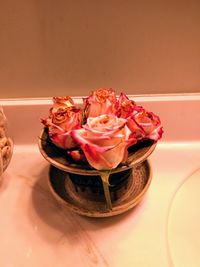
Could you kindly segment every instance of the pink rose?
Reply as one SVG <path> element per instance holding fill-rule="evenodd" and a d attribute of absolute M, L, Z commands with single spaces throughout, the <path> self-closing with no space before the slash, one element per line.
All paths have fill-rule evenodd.
<path fill-rule="evenodd" d="M 116 114 L 118 117 L 127 118 L 133 115 L 142 110 L 142 108 L 141 106 L 137 106 L 135 102 L 134 101 L 129 99 L 124 93 L 121 93 L 119 97 L 116 105 L 117 109 Z"/>
<path fill-rule="evenodd" d="M 116 97 L 114 91 L 111 89 L 107 90 L 103 88 L 101 88 L 97 90 L 92 92 L 92 94 L 88 97 L 84 99 L 85 107 L 85 112 L 86 118 L 91 117 L 96 117 L 103 114 L 113 114 L 115 113 Z"/>
<path fill-rule="evenodd" d="M 79 144 L 85 155 L 88 161 L 91 166 L 98 170 L 108 170 L 115 168 L 122 162 L 127 159 L 128 155 L 127 148 L 132 144 L 136 143 L 136 140 L 131 133 L 129 129 L 126 125 L 127 119 L 119 118 L 113 115 L 101 115 L 94 118 L 87 118 L 87 124 L 82 126 L 83 128 L 72 131 L 72 135 L 75 141 Z"/>
<path fill-rule="evenodd" d="M 152 112 L 145 111 L 144 109 L 139 112 L 135 114 L 130 118 L 129 117 L 128 122 L 127 124 L 130 130 L 134 133 L 135 133 L 135 137 L 139 140 L 148 138 L 153 140 L 155 141 L 159 140 L 162 136 L 163 130 L 159 117 Z"/>
<path fill-rule="evenodd" d="M 42 121 L 45 126 L 48 127 L 49 132 L 49 136 L 53 143 L 59 147 L 65 149 L 76 147 L 77 145 L 71 136 L 71 130 L 76 129 L 81 127 L 81 113 L 79 108 L 78 110 L 75 106 L 71 105 L 74 103 L 70 100 L 65 102 L 64 101 L 59 104 L 60 98 L 59 100 L 54 98 L 54 104 L 53 108 L 50 109 L 50 115 L 47 119 L 43 119 Z"/>

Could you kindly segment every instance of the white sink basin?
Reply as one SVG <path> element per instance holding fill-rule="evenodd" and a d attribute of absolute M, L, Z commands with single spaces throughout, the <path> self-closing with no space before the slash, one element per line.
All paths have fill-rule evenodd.
<path fill-rule="evenodd" d="M 199 206 L 200 200 L 200 168 L 190 176 L 185 179 L 177 190 L 173 198 L 171 203 L 168 221 L 168 239 L 172 262 L 173 262 L 174 266 L 183 267 L 189 266 L 192 267 L 200 267 L 200 233 L 199 229 L 200 219 L 200 210 Z"/>

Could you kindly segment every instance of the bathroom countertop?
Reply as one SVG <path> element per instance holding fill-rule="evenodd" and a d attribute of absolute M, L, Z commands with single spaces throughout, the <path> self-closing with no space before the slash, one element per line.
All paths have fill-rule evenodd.
<path fill-rule="evenodd" d="M 13 156 L 10 165 L 3 174 L 0 190 L 0 209 L 1 213 L 0 228 L 0 266 L 7 267 L 32 267 L 55 266 L 60 267 L 71 266 L 90 267 L 94 266 L 125 267 L 140 266 L 153 267 L 158 266 L 167 267 L 172 266 L 187 267 L 181 257 L 179 246 L 183 244 L 187 249 L 184 254 L 188 261 L 193 258 L 192 267 L 199 266 L 200 258 L 196 246 L 200 241 L 200 236 L 192 223 L 194 214 L 200 214 L 194 204 L 200 194 L 195 194 L 195 202 L 192 201 L 193 191 L 200 179 L 195 178 L 193 186 L 187 187 L 189 191 L 181 193 L 189 180 L 191 175 L 200 168 L 200 129 L 196 122 L 200 120 L 200 95 L 187 97 L 167 96 L 156 98 L 142 97 L 138 100 L 146 107 L 159 114 L 164 126 L 165 132 L 162 142 L 159 142 L 154 152 L 150 157 L 150 161 L 153 172 L 153 178 L 149 189 L 144 198 L 138 206 L 123 214 L 108 218 L 88 218 L 75 214 L 57 202 L 50 192 L 48 185 L 48 175 L 49 165 L 41 155 L 38 148 L 37 140 L 41 127 L 39 118 L 48 114 L 49 100 L 3 100 L 1 103 L 8 119 L 10 132 L 15 144 Z M 193 212 L 187 210 L 189 219 L 184 211 L 188 202 L 193 206 Z M 186 218 L 188 218 L 187 223 L 184 229 L 178 227 L 183 220 L 186 224 Z M 182 231 L 187 228 L 183 241 Z M 193 239 L 188 237 L 192 235 L 189 231 L 193 231 Z"/>

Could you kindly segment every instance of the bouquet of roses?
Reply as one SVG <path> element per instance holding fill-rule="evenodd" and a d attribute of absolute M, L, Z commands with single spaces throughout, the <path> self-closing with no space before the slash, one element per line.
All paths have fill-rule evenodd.
<path fill-rule="evenodd" d="M 123 92 L 117 97 L 112 89 L 107 90 L 102 88 L 92 92 L 91 95 L 83 99 L 83 108 L 76 107 L 74 102 L 71 97 L 53 97 L 53 106 L 50 110 L 49 118 L 41 120 L 48 130 L 48 134 L 53 144 L 63 149 L 72 160 L 76 162 L 88 162 L 90 166 L 98 170 L 110 170 L 116 168 L 119 164 L 127 161 L 128 157 L 128 149 L 141 141 L 148 140 L 158 141 L 162 136 L 163 131 L 159 117 L 153 113 L 145 110 L 142 106 L 137 105 L 134 101 L 130 99 Z"/>

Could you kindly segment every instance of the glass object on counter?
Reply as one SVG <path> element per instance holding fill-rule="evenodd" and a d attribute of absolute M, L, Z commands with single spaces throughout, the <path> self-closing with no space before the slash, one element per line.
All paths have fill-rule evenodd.
<path fill-rule="evenodd" d="M 0 177 L 5 170 L 9 164 L 10 160 L 12 156 L 13 148 L 13 144 L 12 139 L 8 137 L 7 130 L 7 122 L 6 117 L 3 111 L 3 109 L 4 108 L 0 107 Z"/>

